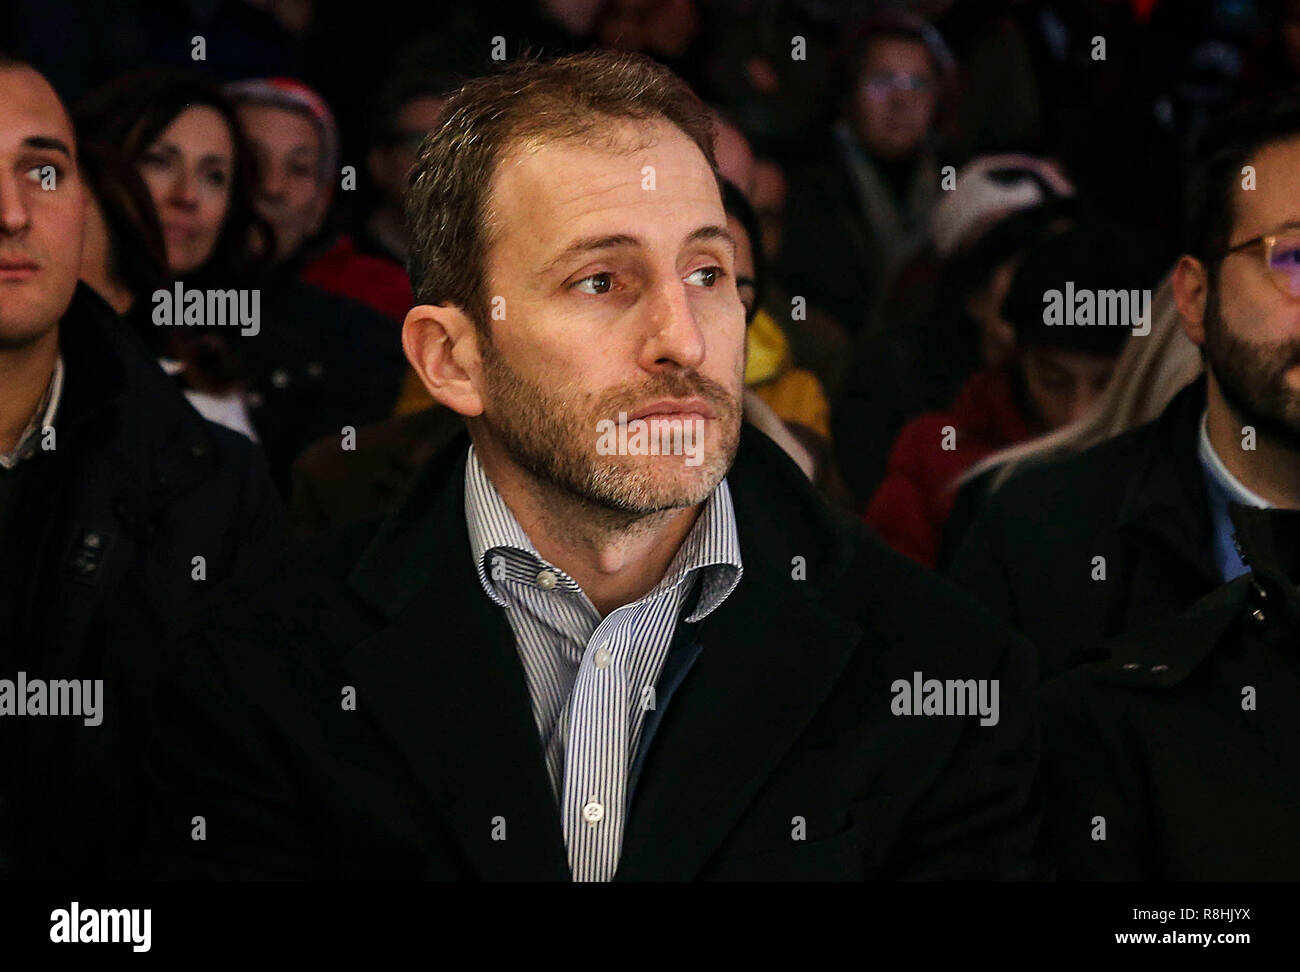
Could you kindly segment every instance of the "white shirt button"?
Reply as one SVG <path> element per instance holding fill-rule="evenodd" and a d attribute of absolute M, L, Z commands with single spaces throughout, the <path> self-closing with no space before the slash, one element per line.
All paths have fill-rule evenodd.
<path fill-rule="evenodd" d="M 555 573 L 549 570 L 542 570 L 537 574 L 536 579 L 538 586 L 544 590 L 551 590 L 557 585 L 557 577 Z"/>
<path fill-rule="evenodd" d="M 594 663 L 597 668 L 603 669 L 607 667 L 612 659 L 612 654 L 603 646 L 595 652 L 594 659 Z"/>
<path fill-rule="evenodd" d="M 604 806 L 592 797 L 587 804 L 583 808 L 583 815 L 585 820 L 590 824 L 597 824 L 604 818 Z"/>

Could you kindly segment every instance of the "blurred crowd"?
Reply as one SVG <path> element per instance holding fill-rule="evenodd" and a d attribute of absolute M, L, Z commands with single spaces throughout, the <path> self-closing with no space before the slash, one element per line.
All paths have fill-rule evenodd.
<path fill-rule="evenodd" d="M 1037 645 L 1043 679 L 1069 672 L 1046 742 L 1092 773 L 1057 781 L 1058 801 L 1115 801 L 1112 818 L 1150 813 L 1117 807 L 1128 777 L 1081 797 L 1071 788 L 1152 756 L 1124 748 L 1156 688 L 1189 690 L 1205 652 L 1172 635 L 1120 650 L 1112 640 L 1177 617 L 1226 584 L 1241 595 L 1222 615 L 1234 624 L 1292 624 L 1276 639 L 1296 638 L 1296 554 L 1259 511 L 1300 506 L 1300 393 L 1286 378 L 1300 333 L 1292 305 L 1300 295 L 1300 208 L 1284 175 L 1300 147 L 1293 85 L 1300 81 L 1300 1 L 1175 0 L 545 0 L 456 5 L 298 0 L 115 0 L 86 6 L 15 0 L 0 27 L 6 50 L 41 72 L 68 108 L 88 203 L 77 293 L 65 320 L 97 319 L 95 344 L 65 352 L 54 381 L 5 399 L 37 406 L 29 425 L 0 440 L 0 517 L 50 564 L 47 574 L 4 560 L 15 592 L 0 623 L 73 652 L 95 612 L 31 608 L 72 571 L 103 588 L 117 580 L 97 574 L 105 543 L 145 543 L 94 528 L 116 494 L 106 486 L 50 528 L 34 510 L 63 494 L 17 476 L 64 371 L 143 345 L 160 367 L 150 380 L 172 384 L 220 434 L 209 440 L 190 415 L 141 400 L 137 428 L 65 436 L 138 478 L 123 456 L 148 456 L 150 476 L 122 520 L 166 534 L 176 550 L 206 549 L 210 578 L 285 542 L 391 508 L 422 464 L 461 429 L 461 418 L 434 401 L 402 353 L 402 322 L 413 303 L 404 194 L 417 151 L 454 90 L 506 60 L 605 48 L 648 54 L 685 79 L 710 108 L 747 327 L 745 418 L 773 438 L 831 503 L 863 519 L 895 551 L 949 575 Z M 1064 871 L 1089 876 L 1197 875 L 1192 864 L 1148 862 L 1156 842 L 1122 832 L 1103 856 L 1066 827 L 1057 836 Z M 1132 295 L 1125 322 L 1065 327 L 1044 311 L 1057 292 L 1069 314 L 1082 292 Z M 184 592 L 137 580 L 138 630 L 166 630 Z M 242 295 L 258 294 L 256 332 L 186 325 L 185 313 L 211 314 L 213 292 L 233 318 Z M 124 377 L 95 367 L 100 379 L 60 403 L 89 429 Z M 1178 761 L 1150 801 L 1214 800 L 1219 791 Z M 1255 213 L 1222 202 L 1246 165 L 1259 176 Z M 1263 270 L 1243 282 L 1230 261 L 1198 279 L 1184 263 L 1189 253 L 1210 269 L 1231 252 Z M 1221 133 L 1214 120 L 1260 102 L 1274 106 Z M 1176 813 L 1169 841 L 1193 849 L 1202 834 Z M 1071 750 L 1084 725 L 1114 749 Z M 1252 871 L 1249 849 L 1228 857 L 1224 870 Z M 1251 427 L 1260 443 L 1224 454 Z M 167 292 L 173 320 L 160 320 L 158 292 Z M 1193 758 L 1185 743 L 1162 758 Z"/>
<path fill-rule="evenodd" d="M 747 374 L 752 412 L 838 504 L 863 512 L 893 546 L 930 566 L 961 534 L 947 528 L 952 482 L 978 460 L 1078 420 L 1101 398 L 1126 332 L 1043 328 L 1034 299 L 1003 307 L 1025 253 L 1074 226 L 1086 235 L 1021 275 L 1026 294 L 1058 277 L 1153 288 L 1177 254 L 1188 153 L 1207 117 L 1253 94 L 1285 86 L 1300 70 L 1300 5 L 1230 2 L 940 2 L 896 4 L 569 0 L 436 10 L 380 1 L 363 7 L 270 0 L 178 3 L 123 0 L 72 10 L 18 3 L 6 36 L 72 106 L 97 209 L 82 277 L 138 330 L 202 414 L 258 441 L 303 531 L 381 507 L 394 493 L 374 481 L 337 482 L 326 452 L 297 461 L 312 443 L 349 425 L 379 444 L 373 462 L 411 467 L 450 425 L 403 362 L 396 336 L 411 300 L 402 191 L 421 139 L 437 124 L 442 103 L 464 81 L 524 52 L 546 56 L 599 47 L 647 52 L 687 79 L 715 113 L 719 165 L 754 268 Z M 193 289 L 260 290 L 265 323 L 257 340 L 237 340 L 212 329 L 154 327 L 150 295 L 179 281 Z M 947 425 L 958 430 L 955 450 L 930 448 Z"/>

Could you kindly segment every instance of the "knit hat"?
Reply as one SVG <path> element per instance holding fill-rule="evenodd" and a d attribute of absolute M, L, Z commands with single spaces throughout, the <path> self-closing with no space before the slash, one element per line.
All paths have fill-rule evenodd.
<path fill-rule="evenodd" d="M 1002 307 L 1002 316 L 1014 327 L 1018 347 L 1052 347 L 1110 355 L 1118 354 L 1126 337 L 1150 323 L 1152 293 L 1166 269 L 1166 253 L 1138 228 L 1096 222 L 1078 225 L 1053 236 L 1027 252 L 1014 277 Z"/>
<path fill-rule="evenodd" d="M 338 125 L 328 105 L 320 95 L 307 85 L 295 79 L 284 77 L 272 77 L 232 83 L 223 86 L 223 91 L 236 106 L 249 103 L 293 111 L 306 116 L 313 122 L 319 134 L 321 145 L 319 181 L 322 186 L 334 187 L 340 159 L 340 135 Z"/>
<path fill-rule="evenodd" d="M 957 172 L 955 189 L 942 193 L 931 217 L 930 232 L 937 254 L 944 258 L 976 239 L 989 227 L 1014 213 L 1056 200 L 1073 197 L 1075 188 L 1053 163 L 1028 155 L 1011 153 L 978 157 Z"/>

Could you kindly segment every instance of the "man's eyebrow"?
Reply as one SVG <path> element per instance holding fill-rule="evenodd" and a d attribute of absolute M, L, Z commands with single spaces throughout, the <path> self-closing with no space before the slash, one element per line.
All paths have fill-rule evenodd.
<path fill-rule="evenodd" d="M 538 271 L 538 276 L 546 276 L 558 266 L 578 255 L 621 247 L 638 247 L 643 245 L 643 241 L 638 237 L 624 233 L 617 233 L 581 238 L 566 246 L 561 252 Z M 736 244 L 733 236 L 725 227 L 712 225 L 697 228 L 686 237 L 684 244 L 720 239 L 726 242 L 734 249 Z"/>
<path fill-rule="evenodd" d="M 620 233 L 581 238 L 566 246 L 561 252 L 538 271 L 538 276 L 545 276 L 561 264 L 576 256 L 587 253 L 620 247 L 641 246 L 643 242 L 638 238 L 629 234 Z"/>
<path fill-rule="evenodd" d="M 729 244 L 734 252 L 736 245 L 735 237 L 724 226 L 710 225 L 698 228 L 688 235 L 684 242 L 688 244 L 698 242 L 716 240 L 722 240 Z"/>
<path fill-rule="evenodd" d="M 36 135 L 27 137 L 22 141 L 25 147 L 44 150 L 51 150 L 61 152 L 71 161 L 73 155 L 71 149 L 63 140 L 54 136 Z"/>

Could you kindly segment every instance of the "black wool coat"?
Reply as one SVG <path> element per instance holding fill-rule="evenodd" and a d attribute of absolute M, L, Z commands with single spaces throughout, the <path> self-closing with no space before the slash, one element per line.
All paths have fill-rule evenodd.
<path fill-rule="evenodd" d="M 483 880 L 569 880 L 565 845 L 520 662 L 505 614 L 483 593 L 470 558 L 462 496 L 467 439 L 463 434 L 426 464 L 401 505 L 385 521 L 368 520 L 310 540 L 261 576 L 236 583 L 188 633 L 174 687 L 165 692 L 151 774 L 157 793 L 150 848 L 141 872 L 158 877 Z M 730 482 L 745 570 L 737 589 L 695 631 L 699 654 L 662 708 L 631 802 L 617 880 L 760 879 L 999 879 L 1029 877 L 1036 820 L 1028 798 L 1038 754 L 1032 652 L 964 594 L 880 545 L 855 521 L 832 511 L 770 439 L 745 426 Z M 919 670 L 929 677 L 1001 680 L 998 724 L 981 727 L 977 716 L 893 716 L 891 684 Z M 506 840 L 492 839 L 497 820 L 505 822 Z M 355 711 L 342 706 L 348 688 L 355 690 Z M 207 839 L 193 839 L 198 813 Z"/>
<path fill-rule="evenodd" d="M 52 450 L 37 449 L 8 504 L 0 549 L 0 678 L 103 680 L 99 725 L 88 726 L 78 717 L 21 714 L 0 718 L 0 749 L 6 771 L 0 774 L 0 876 L 65 880 L 111 876 L 144 834 L 141 771 L 157 672 L 184 610 L 220 581 L 280 549 L 287 537 L 286 517 L 260 454 L 249 439 L 202 419 L 128 326 L 90 289 L 80 284 L 59 328 L 65 375 Z"/>
<path fill-rule="evenodd" d="M 1124 636 L 1112 644 L 1109 659 L 1082 666 L 1045 685 L 1043 787 L 1046 816 L 1044 850 L 1064 880 L 1295 880 L 1300 877 L 1300 780 L 1295 771 L 1300 754 L 1300 636 L 1300 513 L 1289 512 L 1285 558 L 1273 558 L 1260 546 L 1253 571 L 1213 591 L 1179 617 Z M 1274 513 L 1246 512 L 1246 531 L 1265 532 Z"/>

